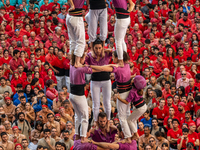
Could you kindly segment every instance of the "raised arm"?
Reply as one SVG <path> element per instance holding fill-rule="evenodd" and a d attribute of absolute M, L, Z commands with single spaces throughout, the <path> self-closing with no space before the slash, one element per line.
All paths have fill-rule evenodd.
<path fill-rule="evenodd" d="M 68 0 L 68 1 L 70 5 L 70 9 L 67 11 L 71 11 L 75 9 L 75 8 L 74 4 L 72 0 Z"/>
<path fill-rule="evenodd" d="M 135 6 L 135 4 L 131 1 L 133 0 L 128 0 L 129 6 L 128 12 L 129 12 L 133 11 L 133 9 Z"/>

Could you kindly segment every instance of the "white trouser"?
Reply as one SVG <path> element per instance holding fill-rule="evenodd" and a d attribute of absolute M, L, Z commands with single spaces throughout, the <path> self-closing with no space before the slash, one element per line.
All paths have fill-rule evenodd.
<path fill-rule="evenodd" d="M 115 27 L 114 31 L 116 44 L 116 49 L 118 54 L 118 58 L 119 60 L 123 60 L 123 51 L 127 52 L 127 47 L 124 39 L 126 34 L 127 29 L 130 23 L 130 16 L 129 18 L 121 19 L 116 19 Z"/>
<path fill-rule="evenodd" d="M 62 86 L 65 85 L 65 77 L 63 76 L 56 76 L 57 82 L 57 90 L 60 91 L 62 90 Z"/>
<path fill-rule="evenodd" d="M 137 120 L 145 113 L 147 109 L 147 105 L 145 103 L 145 105 L 139 108 L 134 108 L 132 113 L 131 114 L 128 118 L 127 120 L 129 127 L 131 131 L 131 133 L 136 133 L 137 131 Z"/>
<path fill-rule="evenodd" d="M 74 55 L 79 56 L 77 57 L 82 57 L 83 53 L 84 53 L 85 45 L 85 31 L 83 17 L 72 16 L 68 14 L 66 20 L 66 22 L 68 30 L 68 34 L 70 42 L 70 51 L 74 50 Z"/>
<path fill-rule="evenodd" d="M 87 101 L 85 95 L 81 96 L 74 95 L 70 93 L 69 98 L 72 104 L 75 111 L 75 134 L 78 135 L 78 130 L 80 123 L 81 125 L 80 132 L 80 136 L 83 137 L 87 137 L 86 134 L 87 134 L 88 122 L 89 117 L 88 116 L 88 106 Z"/>
<path fill-rule="evenodd" d="M 65 85 L 66 85 L 68 89 L 68 93 L 70 93 L 70 77 L 69 76 L 65 76 Z"/>
<path fill-rule="evenodd" d="M 103 9 L 99 9 L 93 10 L 90 9 L 88 14 L 87 14 L 85 18 L 86 18 L 86 22 L 88 23 L 88 33 L 90 41 L 93 42 L 95 41 L 97 37 L 96 32 L 97 34 L 98 22 L 99 20 L 100 30 L 100 39 L 103 41 L 105 41 L 107 37 L 108 26 L 107 23 L 107 8 Z"/>
<path fill-rule="evenodd" d="M 97 121 L 98 119 L 99 110 L 100 106 L 100 95 L 102 89 L 103 100 L 104 108 L 105 108 L 105 112 L 107 115 L 108 120 L 110 120 L 111 110 L 111 81 L 109 80 L 105 80 L 107 81 L 91 81 L 91 94 L 93 102 L 93 109 L 94 117 L 94 121 Z"/>
<path fill-rule="evenodd" d="M 132 137 L 131 132 L 129 126 L 127 122 L 127 119 L 130 115 L 130 103 L 126 105 L 126 104 L 121 102 L 121 101 L 117 99 L 117 104 L 118 116 L 120 121 L 121 127 L 125 137 L 126 138 Z M 126 91 L 128 92 L 120 93 L 120 97 L 123 99 L 126 99 L 128 96 L 130 91 Z"/>

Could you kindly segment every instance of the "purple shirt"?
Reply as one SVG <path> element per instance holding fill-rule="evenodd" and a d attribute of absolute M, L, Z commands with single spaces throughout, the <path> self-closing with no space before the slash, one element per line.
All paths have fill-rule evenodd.
<path fill-rule="evenodd" d="M 122 67 L 124 68 L 120 67 L 115 68 L 117 67 L 113 67 L 113 71 L 111 72 L 115 73 L 115 79 L 117 82 L 124 83 L 130 80 L 131 78 L 131 73 L 129 64 L 125 63 L 124 62 L 124 67 Z"/>
<path fill-rule="evenodd" d="M 75 66 L 70 65 L 70 83 L 77 85 L 80 85 L 85 84 L 85 73 L 88 74 L 92 74 L 92 68 L 87 67 L 77 68 L 73 67 Z"/>
<path fill-rule="evenodd" d="M 94 57 L 96 58 L 93 58 L 90 52 L 86 57 L 85 62 L 86 64 L 91 65 L 96 65 L 101 66 L 109 64 L 110 57 L 112 56 L 112 53 L 107 54 L 109 53 L 105 53 L 105 57 L 102 58 L 101 56 L 101 59 L 98 61 L 95 60 L 98 58 Z"/>
<path fill-rule="evenodd" d="M 72 0 L 74 4 L 75 8 L 79 8 L 80 9 L 83 7 L 85 0 Z"/>
<path fill-rule="evenodd" d="M 81 143 L 81 140 L 76 140 L 75 139 L 74 144 L 73 150 L 97 150 L 97 146 L 92 143 Z"/>
<path fill-rule="evenodd" d="M 127 0 L 112 0 L 113 4 L 115 8 L 122 8 L 126 10 L 127 10 Z"/>
<path fill-rule="evenodd" d="M 93 141 L 98 142 L 104 142 L 111 143 L 115 141 L 115 134 L 117 134 L 117 130 L 115 130 L 111 132 L 111 131 L 106 133 L 106 138 L 104 135 L 101 131 L 101 129 L 97 129 L 99 130 L 95 130 L 93 135 L 93 133 L 92 132 L 90 136 L 91 136 Z"/>
<path fill-rule="evenodd" d="M 132 88 L 129 93 L 128 98 L 127 96 L 126 101 L 130 103 L 131 102 L 136 102 L 142 98 L 144 97 L 137 94 L 137 89 L 136 88 Z"/>
<path fill-rule="evenodd" d="M 132 140 L 132 143 L 128 144 L 127 143 L 123 144 L 122 143 L 118 143 L 119 145 L 119 150 L 137 150 L 137 144 L 135 140 Z"/>

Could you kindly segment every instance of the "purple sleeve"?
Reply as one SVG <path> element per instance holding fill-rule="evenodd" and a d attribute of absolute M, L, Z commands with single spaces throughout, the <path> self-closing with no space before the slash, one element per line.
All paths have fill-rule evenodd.
<path fill-rule="evenodd" d="M 89 62 L 89 60 L 90 58 L 88 54 L 85 58 L 85 64 L 90 65 Z"/>
<path fill-rule="evenodd" d="M 83 67 L 82 70 L 82 72 L 88 74 L 92 74 L 92 68 L 87 67 Z"/>
<path fill-rule="evenodd" d="M 132 89 L 129 93 L 128 98 L 127 96 L 126 101 L 130 103 L 135 97 L 135 92 L 133 92 Z"/>
<path fill-rule="evenodd" d="M 113 66 L 113 70 L 112 73 L 116 73 L 117 72 L 117 68 Z"/>
<path fill-rule="evenodd" d="M 90 143 L 86 143 L 83 147 L 83 149 L 93 150 L 97 150 L 97 145 Z"/>
<path fill-rule="evenodd" d="M 119 150 L 126 150 L 130 149 L 129 145 L 127 143 L 123 144 L 122 143 L 118 143 L 119 145 Z"/>

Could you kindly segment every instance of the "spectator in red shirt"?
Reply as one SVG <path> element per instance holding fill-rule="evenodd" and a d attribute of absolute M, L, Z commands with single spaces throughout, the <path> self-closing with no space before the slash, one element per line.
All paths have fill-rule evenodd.
<path fill-rule="evenodd" d="M 163 69 L 164 71 L 164 68 L 168 68 L 167 61 L 163 59 L 163 53 L 162 52 L 158 52 L 158 54 L 157 59 L 153 62 L 154 70 L 155 73 L 158 74 L 162 72 Z"/>
<path fill-rule="evenodd" d="M 189 124 L 194 123 L 195 125 L 195 123 L 191 118 L 191 112 L 190 111 L 186 111 L 185 114 L 185 119 L 181 121 L 181 127 L 183 123 L 186 123 L 189 127 Z"/>
<path fill-rule="evenodd" d="M 197 112 L 200 108 L 200 96 L 196 96 L 195 99 L 196 104 L 194 106 L 194 111 L 196 115 L 197 113 Z"/>
<path fill-rule="evenodd" d="M 179 118 L 175 116 L 175 108 L 174 107 L 170 107 L 169 110 L 169 115 L 164 118 L 164 123 L 163 124 L 166 129 L 168 125 L 168 119 L 171 118 L 171 119 L 175 119 L 179 120 Z"/>
<path fill-rule="evenodd" d="M 133 78 L 137 75 L 140 75 L 140 70 L 136 67 L 135 67 L 133 62 L 130 62 L 129 65 L 130 65 L 131 77 L 132 78 Z"/>
<path fill-rule="evenodd" d="M 184 102 L 179 102 L 178 107 L 178 113 L 176 115 L 180 120 L 181 121 L 185 119 L 185 106 L 186 106 Z"/>
<path fill-rule="evenodd" d="M 169 130 L 168 130 L 167 134 L 167 138 L 170 144 L 170 148 L 175 149 L 177 149 L 177 143 L 178 139 L 182 136 L 182 131 L 183 130 L 179 129 L 179 124 L 180 124 L 178 119 L 174 119 L 172 120 L 172 124 L 173 128 Z"/>
<path fill-rule="evenodd" d="M 13 57 L 10 61 L 9 64 L 11 69 L 14 71 L 18 68 L 19 65 L 22 65 L 24 68 L 24 63 L 20 57 L 19 59 L 20 53 L 20 51 L 18 50 L 14 50 L 13 53 Z"/>
<path fill-rule="evenodd" d="M 159 106 L 155 108 L 154 108 L 152 113 L 153 117 L 157 118 L 158 120 L 159 126 L 163 126 L 163 123 L 165 116 L 168 116 L 168 113 L 166 109 L 164 108 L 165 104 L 165 100 L 164 99 L 160 99 L 159 102 Z"/>
<path fill-rule="evenodd" d="M 192 24 L 191 20 L 189 19 L 188 18 L 188 14 L 186 13 L 184 13 L 184 15 L 182 19 L 178 20 L 177 24 L 177 28 L 181 22 L 183 25 L 189 27 L 187 28 L 191 28 Z"/>
<path fill-rule="evenodd" d="M 189 131 L 188 138 L 192 139 L 194 142 L 195 146 L 199 146 L 199 138 L 197 133 L 196 132 L 196 124 L 194 123 L 190 123 L 189 126 Z"/>
<path fill-rule="evenodd" d="M 190 142 L 194 144 L 194 141 L 190 138 L 188 137 L 189 129 L 185 128 L 182 130 L 183 137 L 182 135 L 182 137 L 178 139 L 177 144 L 178 144 L 177 147 L 179 150 L 184 149 L 188 148 L 186 147 L 187 143 L 191 143 Z"/>
<path fill-rule="evenodd" d="M 143 122 L 139 122 L 138 125 L 139 128 L 138 131 L 137 131 L 139 136 L 143 135 L 144 133 L 144 126 Z"/>

